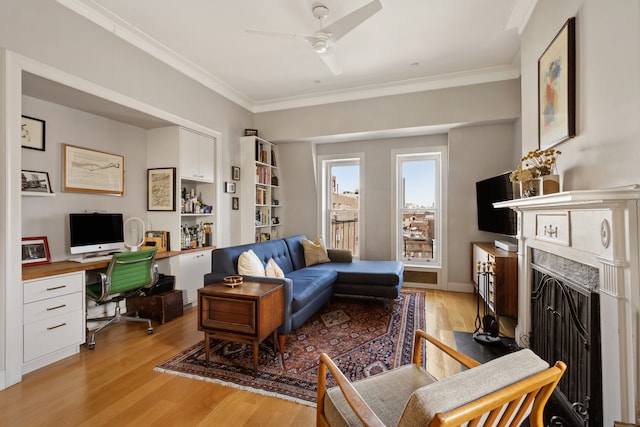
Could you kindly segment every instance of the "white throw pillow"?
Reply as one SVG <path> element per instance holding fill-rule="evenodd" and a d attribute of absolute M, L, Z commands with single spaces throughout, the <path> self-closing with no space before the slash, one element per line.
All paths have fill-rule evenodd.
<path fill-rule="evenodd" d="M 253 276 L 265 276 L 265 270 L 264 266 L 261 261 L 255 253 L 251 249 L 239 255 L 238 262 L 238 274 L 242 275 Z"/>
<path fill-rule="evenodd" d="M 284 278 L 284 274 L 282 270 L 279 266 L 274 260 L 273 258 L 270 258 L 265 268 L 265 276 L 269 277 Z"/>

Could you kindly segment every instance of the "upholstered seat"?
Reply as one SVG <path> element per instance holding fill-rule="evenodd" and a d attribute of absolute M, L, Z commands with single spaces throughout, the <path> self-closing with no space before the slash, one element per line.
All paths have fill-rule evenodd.
<path fill-rule="evenodd" d="M 477 425 L 519 426 L 529 415 L 531 426 L 542 426 L 542 409 L 566 368 L 564 362 L 557 362 L 553 368 L 528 349 L 517 351 L 484 364 L 480 364 L 421 331 L 416 332 L 413 363 L 353 383 L 349 382 L 325 353 L 320 356 L 317 409 L 317 426 L 397 426 L 401 427 L 426 426 L 453 426 L 468 423 Z M 470 369 L 438 381 L 419 365 L 422 339 L 427 340 Z M 334 377 L 339 385 L 327 390 L 326 385 L 327 369 Z"/>

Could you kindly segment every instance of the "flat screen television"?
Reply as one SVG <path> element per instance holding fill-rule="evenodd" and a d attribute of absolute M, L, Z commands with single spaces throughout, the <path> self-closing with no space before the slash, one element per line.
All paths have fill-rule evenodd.
<path fill-rule="evenodd" d="M 69 218 L 70 240 L 70 252 L 73 254 L 83 254 L 95 252 L 102 252 L 117 251 L 125 248 L 124 239 L 123 213 L 70 213 Z"/>
<path fill-rule="evenodd" d="M 513 199 L 513 186 L 509 179 L 510 172 L 476 182 L 477 212 L 478 226 L 479 230 L 511 236 L 516 235 L 516 216 L 515 212 L 508 208 L 494 208 L 493 203 Z"/>

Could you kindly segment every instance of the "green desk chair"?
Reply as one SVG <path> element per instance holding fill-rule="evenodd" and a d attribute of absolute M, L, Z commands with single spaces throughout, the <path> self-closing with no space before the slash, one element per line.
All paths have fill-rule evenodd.
<path fill-rule="evenodd" d="M 115 302 L 115 314 L 111 316 L 92 318 L 87 318 L 87 321 L 104 321 L 101 325 L 92 332 L 88 345 L 89 349 L 95 349 L 95 335 L 107 327 L 122 319 L 137 322 L 148 322 L 147 334 L 153 334 L 153 328 L 150 319 L 144 319 L 139 317 L 137 312 L 121 314 L 120 302 L 127 298 L 141 293 L 143 289 L 149 288 L 157 282 L 158 276 L 155 264 L 156 248 L 134 252 L 126 252 L 114 254 L 108 266 L 105 271 L 87 271 L 86 297 L 100 305 Z"/>

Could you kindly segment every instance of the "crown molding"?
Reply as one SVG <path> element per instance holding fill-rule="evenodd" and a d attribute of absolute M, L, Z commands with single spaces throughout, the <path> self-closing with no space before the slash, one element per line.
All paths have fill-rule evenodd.
<path fill-rule="evenodd" d="M 249 110 L 253 108 L 253 101 L 236 90 L 218 78 L 136 28 L 127 22 L 114 15 L 91 0 L 55 0 L 60 4 L 68 8 L 76 13 L 117 36 L 177 70 L 233 102 Z"/>
<path fill-rule="evenodd" d="M 514 4 L 505 29 L 508 30 L 513 29 L 517 29 L 518 34 L 521 35 L 529 20 L 537 4 L 537 0 L 516 0 Z"/>
<path fill-rule="evenodd" d="M 396 95 L 505 80 L 520 78 L 520 68 L 515 64 L 427 77 L 423 78 L 350 88 L 349 89 L 307 94 L 300 96 L 262 101 L 253 100 L 213 75 L 110 12 L 92 0 L 55 0 L 60 4 L 140 49 L 224 97 L 253 113 L 258 113 L 364 99 L 386 96 Z M 521 10 L 527 10 L 524 6 L 531 3 L 531 9 L 525 14 L 527 20 L 537 0 L 518 0 L 511 17 L 515 16 L 518 8 L 517 16 L 523 16 Z"/>
<path fill-rule="evenodd" d="M 255 103 L 252 112 L 257 113 L 333 103 L 396 95 L 477 84 L 516 79 L 520 77 L 520 68 L 515 64 L 510 65 L 453 73 L 384 84 L 358 87 L 343 90 L 327 92 Z"/>

